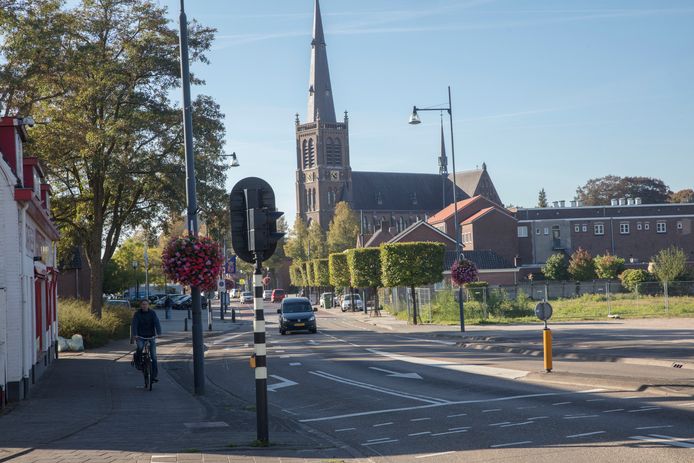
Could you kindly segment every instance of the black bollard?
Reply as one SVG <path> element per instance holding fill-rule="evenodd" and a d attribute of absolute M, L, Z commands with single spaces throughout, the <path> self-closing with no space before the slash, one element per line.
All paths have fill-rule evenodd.
<path fill-rule="evenodd" d="M 184 331 L 188 331 L 188 318 L 187 318 L 185 319 L 184 320 Z"/>

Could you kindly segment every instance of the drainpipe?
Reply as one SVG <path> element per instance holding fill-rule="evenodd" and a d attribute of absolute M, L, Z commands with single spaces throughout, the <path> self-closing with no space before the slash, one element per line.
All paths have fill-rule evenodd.
<path fill-rule="evenodd" d="M 26 380 L 25 387 L 26 392 L 28 382 L 27 353 L 26 343 L 24 337 L 26 333 L 27 325 L 30 325 L 27 319 L 27 298 L 26 289 L 25 262 L 26 242 L 27 238 L 26 233 L 26 213 L 30 203 L 26 203 L 21 209 L 20 214 L 20 224 L 19 228 L 20 234 L 20 269 L 19 273 L 20 279 L 21 305 L 21 312 L 22 328 L 20 340 L 22 356 L 22 366 L 21 371 L 22 379 Z M 30 333 L 29 338 L 33 347 L 33 338 Z"/>

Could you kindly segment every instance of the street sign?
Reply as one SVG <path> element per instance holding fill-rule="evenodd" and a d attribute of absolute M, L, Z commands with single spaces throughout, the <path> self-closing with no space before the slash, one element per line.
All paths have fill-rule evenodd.
<path fill-rule="evenodd" d="M 551 318 L 553 311 L 552 307 L 549 303 L 545 302 L 541 302 L 536 305 L 535 309 L 535 313 L 538 318 L 543 321 L 547 321 Z"/>
<path fill-rule="evenodd" d="M 218 289 L 220 290 L 224 290 L 225 288 L 225 281 L 223 280 L 219 280 L 218 283 Z"/>

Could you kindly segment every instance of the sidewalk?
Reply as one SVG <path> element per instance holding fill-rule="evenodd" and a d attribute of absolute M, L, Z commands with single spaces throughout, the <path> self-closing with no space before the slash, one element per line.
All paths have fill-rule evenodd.
<path fill-rule="evenodd" d="M 190 333 L 182 330 L 186 311 L 176 311 L 172 320 L 165 320 L 161 312 L 163 335 L 158 342 L 159 380 L 151 392 L 144 389 L 142 375 L 130 365 L 132 346 L 125 340 L 112 342 L 105 347 L 81 353 L 63 353 L 32 391 L 30 399 L 13 405 L 0 419 L 0 462 L 88 462 L 92 463 L 135 462 L 236 462 L 323 461 L 330 458 L 350 458 L 350 453 L 318 435 L 310 435 L 298 424 L 283 418 L 272 416 L 270 422 L 270 448 L 252 447 L 256 434 L 255 408 L 216 388 L 208 380 L 205 396 L 197 397 L 191 393 L 193 382 L 189 352 L 191 348 Z M 205 322 L 205 337 L 236 331 L 244 324 L 250 323 L 249 309 L 243 309 L 236 322 L 213 320 L 213 333 L 208 332 Z"/>
<path fill-rule="evenodd" d="M 549 323 L 549 327 L 552 331 L 554 358 L 611 362 L 694 369 L 694 318 L 660 318 L 656 319 L 611 319 L 588 321 Z M 459 325 L 451 326 L 427 324 L 412 325 L 383 311 L 381 317 L 373 317 L 360 312 L 342 312 L 338 309 L 328 309 L 326 313 L 334 314 L 395 333 L 414 335 L 425 335 L 452 341 L 464 348 L 538 356 L 542 356 L 542 322 L 526 324 L 500 325 L 467 325 L 462 333 Z"/>

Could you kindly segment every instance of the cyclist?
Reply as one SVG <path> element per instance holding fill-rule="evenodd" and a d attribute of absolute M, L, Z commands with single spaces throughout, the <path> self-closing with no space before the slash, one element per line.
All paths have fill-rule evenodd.
<path fill-rule="evenodd" d="M 141 302 L 140 309 L 134 313 L 131 324 L 131 335 L 137 343 L 136 356 L 139 360 L 144 346 L 145 342 L 149 342 L 150 352 L 152 360 L 152 382 L 158 382 L 158 369 L 156 353 L 156 344 L 155 335 L 161 335 L 161 326 L 156 312 L 149 309 L 149 301 L 145 299 Z M 147 340 L 142 338 L 152 338 Z"/>

